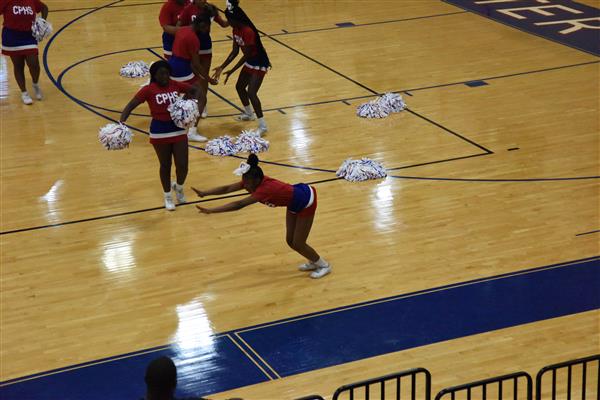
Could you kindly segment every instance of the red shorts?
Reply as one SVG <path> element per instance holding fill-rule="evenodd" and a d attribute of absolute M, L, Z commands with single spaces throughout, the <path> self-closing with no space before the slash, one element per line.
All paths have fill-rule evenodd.
<path fill-rule="evenodd" d="M 312 187 L 310 187 L 313 192 L 314 197 L 312 205 L 304 209 L 297 213 L 298 218 L 299 217 L 305 217 L 314 216 L 316 211 L 317 205 L 317 192 L 315 188 L 311 186 Z"/>
<path fill-rule="evenodd" d="M 185 141 L 187 142 L 188 140 L 187 134 L 183 134 L 181 135 L 165 138 L 150 138 L 150 143 L 154 145 L 155 144 L 170 144 Z"/>
<path fill-rule="evenodd" d="M 261 76 L 265 76 L 267 72 L 266 70 L 263 70 L 251 68 L 244 65 L 243 70 L 242 68 L 242 73 L 246 73 Z"/>

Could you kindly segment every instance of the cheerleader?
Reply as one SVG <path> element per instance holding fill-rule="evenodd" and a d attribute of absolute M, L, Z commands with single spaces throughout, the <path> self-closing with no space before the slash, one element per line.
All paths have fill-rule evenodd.
<path fill-rule="evenodd" d="M 168 62 L 171 66 L 171 79 L 180 82 L 184 82 L 195 85 L 199 88 L 198 93 L 198 102 L 199 110 L 204 110 L 206 103 L 206 93 L 201 90 L 201 80 L 215 84 L 216 81 L 203 74 L 199 52 L 200 48 L 200 42 L 199 35 L 207 33 L 210 27 L 210 18 L 206 15 L 200 15 L 192 21 L 192 25 L 179 28 L 175 36 L 175 40 L 173 44 L 173 53 Z M 197 132 L 197 126 L 192 126 L 188 132 L 188 140 L 193 141 L 202 142 L 208 139 Z"/>
<path fill-rule="evenodd" d="M 208 15 L 209 19 L 209 23 L 213 20 L 218 23 L 221 27 L 229 27 L 228 22 L 221 17 L 217 8 L 213 5 L 206 2 L 206 0 L 194 0 L 185 7 L 178 17 L 177 27 L 191 25 L 193 21 L 197 16 Z M 212 40 L 210 34 L 210 25 L 207 33 L 203 32 L 199 33 L 200 47 L 199 53 L 200 69 L 201 75 L 208 77 L 210 72 L 210 68 L 212 59 Z M 199 82 L 201 88 L 205 95 L 208 93 L 208 81 L 201 79 Z M 207 106 L 205 106 L 200 117 L 204 118 L 208 117 Z"/>
<path fill-rule="evenodd" d="M 236 89 L 245 111 L 238 117 L 239 120 L 248 121 L 258 118 L 259 123 L 258 131 L 261 135 L 267 132 L 267 126 L 264 120 L 261 103 L 258 93 L 266 73 L 271 66 L 269 58 L 260 38 L 257 29 L 245 13 L 239 6 L 239 0 L 228 0 L 227 10 L 225 12 L 226 17 L 233 30 L 234 41 L 232 51 L 222 65 L 214 69 L 213 79 L 218 80 L 223 70 L 238 56 L 241 47 L 243 56 L 235 66 L 224 73 L 226 77 L 225 84 L 230 75 L 243 65 L 236 84 Z M 253 107 L 256 117 L 252 114 Z"/>
<path fill-rule="evenodd" d="M 168 109 L 169 105 L 177 99 L 180 93 L 186 93 L 187 97 L 196 97 L 198 89 L 186 83 L 178 82 L 170 80 L 171 66 L 165 61 L 161 60 L 152 64 L 150 68 L 150 83 L 142 88 L 125 107 L 120 118 L 120 122 L 124 123 L 135 108 L 144 102 L 148 102 L 152 118 L 150 129 L 150 142 L 154 148 L 160 164 L 160 179 L 163 187 L 165 208 L 170 211 L 176 210 L 172 197 L 171 190 L 175 191 L 178 204 L 185 203 L 183 188 L 188 171 L 188 143 L 186 131 L 176 126 L 172 120 Z M 173 158 L 176 168 L 176 182 L 171 183 L 171 166 Z"/>
<path fill-rule="evenodd" d="M 159 22 L 163 30 L 162 38 L 164 59 L 169 59 L 172 53 L 172 48 L 175 37 L 175 34 L 178 29 L 176 25 L 177 23 L 178 16 L 183 10 L 186 4 L 186 0 L 167 0 L 161 8 L 159 15 Z"/>
<path fill-rule="evenodd" d="M 23 103 L 27 105 L 32 105 L 33 101 L 26 88 L 25 74 L 25 65 L 26 63 L 31 74 L 36 100 L 43 100 L 43 95 L 38 83 L 40 74 L 40 67 L 38 55 L 38 45 L 37 41 L 32 34 L 32 26 L 36 18 L 36 13 L 42 13 L 42 18 L 47 19 L 49 10 L 47 6 L 39 0 L 0 0 L 0 12 L 4 17 L 2 33 L 2 54 L 9 56 L 12 62 L 15 79 L 21 91 L 21 98 Z"/>
<path fill-rule="evenodd" d="M 211 195 L 221 195 L 245 189 L 251 194 L 246 198 L 214 208 L 207 208 L 196 206 L 201 213 L 208 214 L 235 211 L 257 202 L 273 207 L 287 206 L 286 221 L 286 241 L 289 246 L 307 259 L 306 263 L 299 265 L 299 271 L 311 271 L 310 277 L 316 279 L 323 277 L 331 272 L 331 266 L 306 242 L 312 226 L 317 205 L 317 193 L 315 188 L 302 183 L 294 185 L 288 184 L 264 175 L 262 169 L 258 166 L 259 160 L 255 154 L 251 154 L 234 173 L 242 176 L 242 180 L 231 184 L 203 191 L 192 187 L 195 193 L 200 197 Z"/>

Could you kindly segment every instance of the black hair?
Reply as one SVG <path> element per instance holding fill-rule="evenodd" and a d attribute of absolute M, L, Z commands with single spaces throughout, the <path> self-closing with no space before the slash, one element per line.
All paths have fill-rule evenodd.
<path fill-rule="evenodd" d="M 239 5 L 239 0 L 228 0 L 228 6 L 225 12 L 226 17 L 228 21 L 236 21 L 242 24 L 250 27 L 254 32 L 256 36 L 256 43 L 261 64 L 271 67 L 270 60 L 260 38 L 259 32 L 255 26 L 247 15 Z"/>
<path fill-rule="evenodd" d="M 259 160 L 256 154 L 250 154 L 246 162 L 250 165 L 250 169 L 242 175 L 244 180 L 256 180 L 262 183 L 263 177 L 264 179 L 264 174 L 262 170 L 258 165 L 259 164 Z"/>
<path fill-rule="evenodd" d="M 165 396 L 173 393 L 177 384 L 177 373 L 176 366 L 170 358 L 163 356 L 152 361 L 147 367 L 145 375 L 145 382 L 147 386 L 147 391 L 156 396 Z"/>
<path fill-rule="evenodd" d="M 154 62 L 150 67 L 149 71 L 150 75 L 150 82 L 156 82 L 155 75 L 158 71 L 158 70 L 162 68 L 166 68 L 169 72 L 170 75 L 171 71 L 171 68 L 168 62 L 163 60 L 161 60 Z"/>

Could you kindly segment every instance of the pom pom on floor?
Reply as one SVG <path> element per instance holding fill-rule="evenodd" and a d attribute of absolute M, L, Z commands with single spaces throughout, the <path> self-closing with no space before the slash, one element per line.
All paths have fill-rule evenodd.
<path fill-rule="evenodd" d="M 120 75 L 124 77 L 133 78 L 140 78 L 149 75 L 149 65 L 143 61 L 132 61 L 121 67 L 120 71 Z"/>
<path fill-rule="evenodd" d="M 395 113 L 403 111 L 406 107 L 401 95 L 390 92 L 381 96 L 376 99 L 363 104 L 357 107 L 357 116 L 364 118 L 386 118 L 391 113 Z"/>
<path fill-rule="evenodd" d="M 267 151 L 269 148 L 269 142 L 259 136 L 261 135 L 256 131 L 244 130 L 238 137 L 236 141 L 237 152 L 258 153 Z"/>
<path fill-rule="evenodd" d="M 175 125 L 183 129 L 186 129 L 195 126 L 197 120 L 200 116 L 200 113 L 198 109 L 198 103 L 194 100 L 186 100 L 181 97 L 169 105 L 168 110 Z"/>
<path fill-rule="evenodd" d="M 128 127 L 123 124 L 118 124 L 112 123 L 106 125 L 100 129 L 98 136 L 100 143 L 108 150 L 119 150 L 124 149 L 128 147 L 132 139 L 132 133 Z"/>
<path fill-rule="evenodd" d="M 50 37 L 53 31 L 53 28 L 51 23 L 40 17 L 37 17 L 32 25 L 32 34 L 35 39 L 40 42 L 49 37 Z"/>
<path fill-rule="evenodd" d="M 380 104 L 376 101 L 371 101 L 358 106 L 356 113 L 358 117 L 371 119 L 374 118 L 386 118 L 388 115 L 390 113 L 383 109 Z"/>
<path fill-rule="evenodd" d="M 238 148 L 230 136 L 222 136 L 217 138 L 209 140 L 205 148 L 206 153 L 215 156 L 228 156 L 232 155 L 236 153 Z"/>
<path fill-rule="evenodd" d="M 336 175 L 352 182 L 383 178 L 387 176 L 386 170 L 381 163 L 367 158 L 363 158 L 360 160 L 356 160 L 348 159 L 344 161 L 337 171 Z"/>
<path fill-rule="evenodd" d="M 382 108 L 389 113 L 395 113 L 403 111 L 407 107 L 403 100 L 401 95 L 394 93 L 387 93 L 377 99 L 377 101 Z"/>

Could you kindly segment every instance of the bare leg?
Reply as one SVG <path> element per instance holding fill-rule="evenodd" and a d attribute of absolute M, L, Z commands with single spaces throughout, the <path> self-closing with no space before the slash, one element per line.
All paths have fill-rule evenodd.
<path fill-rule="evenodd" d="M 22 93 L 27 90 L 26 87 L 25 76 L 24 72 L 25 62 L 25 56 L 10 56 L 11 60 L 13 64 L 13 70 L 15 79 Z"/>

